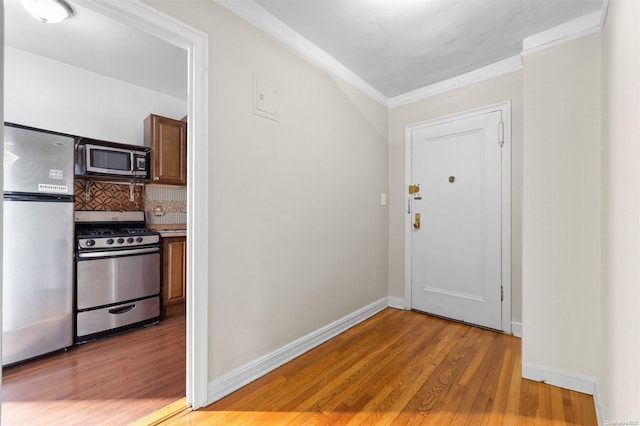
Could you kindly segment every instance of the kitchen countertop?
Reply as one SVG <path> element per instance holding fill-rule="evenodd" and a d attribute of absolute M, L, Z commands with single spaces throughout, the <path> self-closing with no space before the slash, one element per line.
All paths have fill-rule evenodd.
<path fill-rule="evenodd" d="M 173 230 L 159 230 L 161 237 L 165 238 L 170 237 L 186 237 L 186 229 L 175 229 L 177 230 L 171 229 Z"/>

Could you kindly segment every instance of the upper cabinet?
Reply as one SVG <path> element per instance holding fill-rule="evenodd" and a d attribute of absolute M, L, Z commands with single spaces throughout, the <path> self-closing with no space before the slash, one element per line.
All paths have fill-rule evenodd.
<path fill-rule="evenodd" d="M 151 182 L 174 185 L 186 185 L 187 177 L 187 138 L 186 132 L 187 124 L 188 123 L 152 114 L 144 120 L 144 137 L 145 145 L 151 147 Z"/>

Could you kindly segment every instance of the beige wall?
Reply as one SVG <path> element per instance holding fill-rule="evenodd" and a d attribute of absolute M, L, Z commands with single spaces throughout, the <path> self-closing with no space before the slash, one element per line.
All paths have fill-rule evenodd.
<path fill-rule="evenodd" d="M 512 254 L 512 321 L 521 321 L 521 206 L 522 176 L 522 72 L 515 72 L 478 83 L 390 110 L 389 115 L 389 197 L 390 204 L 389 219 L 389 295 L 404 299 L 405 283 L 404 256 L 404 224 L 406 211 L 405 176 L 405 130 L 407 125 L 510 100 L 512 111 L 512 191 L 511 200 Z"/>
<path fill-rule="evenodd" d="M 524 92 L 523 245 L 522 261 L 523 281 L 523 362 L 596 376 L 599 364 L 601 252 L 600 211 L 601 207 L 600 78 L 600 34 L 596 34 L 524 57 Z"/>
<path fill-rule="evenodd" d="M 603 150 L 603 238 L 604 242 L 603 269 L 603 289 L 604 313 L 603 338 L 599 349 L 604 361 L 600 374 L 600 392 L 606 420 L 631 420 L 640 421 L 640 369 L 637 364 L 640 351 L 640 105 L 640 3 L 635 0 L 625 1 L 611 0 L 602 36 L 603 86 L 603 130 L 602 134 Z"/>
<path fill-rule="evenodd" d="M 609 419 L 637 419 L 638 381 L 636 368 L 638 317 L 637 312 L 640 246 L 637 219 L 640 215 L 638 157 L 639 69 L 638 48 L 638 1 L 611 0 L 609 19 L 601 42 L 599 33 L 525 57 L 523 70 L 393 109 L 389 111 L 308 63 L 210 0 L 143 0 L 153 6 L 210 35 L 209 101 L 210 161 L 210 340 L 209 381 L 383 296 L 404 297 L 404 147 L 405 125 L 508 100 L 512 101 L 512 320 L 523 321 L 523 361 L 596 376 L 602 385 L 600 393 Z M 252 74 L 273 82 L 280 92 L 281 121 L 276 123 L 251 114 Z M 389 191 L 389 212 L 379 205 L 379 194 Z M 604 117 L 601 139 L 601 112 Z"/>
<path fill-rule="evenodd" d="M 387 191 L 387 109 L 296 55 L 211 0 L 191 1 L 147 1 L 150 5 L 208 34 L 209 38 L 209 187 L 210 191 L 209 380 L 295 340 L 387 295 L 387 262 L 388 218 L 387 207 L 380 206 L 380 194 Z M 280 122 L 272 121 L 252 114 L 253 73 L 272 84 L 279 90 Z"/>

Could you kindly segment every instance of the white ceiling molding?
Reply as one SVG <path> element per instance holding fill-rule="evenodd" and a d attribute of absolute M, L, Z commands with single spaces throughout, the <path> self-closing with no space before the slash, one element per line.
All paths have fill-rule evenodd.
<path fill-rule="evenodd" d="M 605 23 L 608 10 L 609 0 L 603 0 L 601 11 L 600 23 L 600 27 L 601 29 L 603 28 Z"/>
<path fill-rule="evenodd" d="M 529 37 L 523 39 L 523 47 L 522 54 L 523 56 L 565 43 L 597 32 L 601 30 L 603 10 L 588 14 Z"/>
<path fill-rule="evenodd" d="M 394 108 L 432 96 L 522 69 L 522 56 L 583 37 L 601 30 L 605 19 L 609 0 L 604 0 L 600 11 L 588 14 L 534 35 L 524 38 L 521 54 L 497 62 L 443 81 L 426 86 L 394 97 L 388 98 L 339 62 L 268 12 L 252 0 L 214 0 L 225 8 L 289 47 L 326 71 L 340 78 L 361 91 L 375 101 L 390 108 Z"/>
<path fill-rule="evenodd" d="M 384 106 L 388 106 L 388 98 L 332 57 L 265 10 L 252 0 L 214 0 L 218 3 L 240 17 L 291 48 L 321 68 L 335 75 L 359 90 L 372 99 Z"/>
<path fill-rule="evenodd" d="M 399 95 L 389 99 L 388 104 L 389 108 L 394 108 L 411 103 L 439 94 L 482 81 L 522 69 L 522 60 L 520 54 L 495 63 L 446 80 Z"/>

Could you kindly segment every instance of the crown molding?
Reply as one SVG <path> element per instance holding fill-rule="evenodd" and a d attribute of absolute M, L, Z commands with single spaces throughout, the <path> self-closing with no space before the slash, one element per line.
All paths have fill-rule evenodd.
<path fill-rule="evenodd" d="M 389 98 L 385 96 L 331 56 L 269 13 L 252 0 L 213 0 L 238 16 L 289 47 L 322 69 L 340 78 L 383 106 L 394 108 L 455 89 L 517 71 L 522 69 L 522 57 L 527 55 L 601 31 L 605 21 L 609 0 L 604 0 L 600 11 L 591 13 L 523 39 L 521 54 L 517 55 L 443 81 L 419 88 L 403 94 Z"/>
<path fill-rule="evenodd" d="M 522 60 L 520 55 L 516 55 L 489 65 L 443 81 L 414 90 L 394 97 L 389 99 L 388 104 L 389 108 L 394 108 L 411 103 L 439 94 L 482 81 L 522 69 Z"/>
<path fill-rule="evenodd" d="M 600 31 L 603 20 L 603 16 L 606 11 L 605 5 L 603 4 L 604 10 L 588 14 L 559 25 L 537 34 L 527 37 L 523 41 L 523 45 L 522 54 L 523 56 L 543 50 L 583 37 Z"/>

